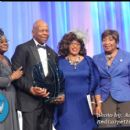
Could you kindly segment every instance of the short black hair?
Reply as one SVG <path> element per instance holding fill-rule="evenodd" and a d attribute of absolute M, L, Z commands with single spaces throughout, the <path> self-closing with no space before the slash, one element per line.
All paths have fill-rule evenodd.
<path fill-rule="evenodd" d="M 0 28 L 0 35 L 3 36 L 4 35 L 4 31 Z"/>

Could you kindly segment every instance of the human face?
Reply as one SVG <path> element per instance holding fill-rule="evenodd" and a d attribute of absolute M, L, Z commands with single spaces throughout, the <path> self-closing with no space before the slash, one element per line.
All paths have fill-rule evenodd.
<path fill-rule="evenodd" d="M 47 24 L 41 21 L 39 23 L 38 21 L 33 30 L 33 36 L 37 41 L 38 42 L 41 44 L 43 44 L 47 42 L 49 35 L 49 29 Z"/>
<path fill-rule="evenodd" d="M 8 45 L 7 40 L 5 36 L 2 36 L 0 42 L 0 54 L 1 54 L 5 53 L 8 49 Z"/>
<path fill-rule="evenodd" d="M 106 53 L 110 53 L 110 54 L 114 52 L 117 48 L 117 44 L 115 39 L 110 35 L 106 36 L 102 41 L 104 50 Z"/>
<path fill-rule="evenodd" d="M 69 51 L 70 55 L 71 55 L 75 56 L 79 54 L 81 47 L 80 43 L 79 42 L 74 40 L 74 42 L 73 40 L 69 46 Z"/>

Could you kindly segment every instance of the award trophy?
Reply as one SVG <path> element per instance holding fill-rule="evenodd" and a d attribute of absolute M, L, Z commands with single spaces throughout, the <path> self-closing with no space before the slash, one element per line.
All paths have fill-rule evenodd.
<path fill-rule="evenodd" d="M 47 76 L 45 77 L 43 69 L 42 64 L 41 62 L 33 66 L 33 85 L 36 86 L 43 88 L 46 88 L 49 93 L 50 93 L 48 97 L 46 98 L 44 98 L 44 102 L 50 103 L 54 101 L 60 94 L 63 94 L 64 88 L 64 81 L 63 74 L 59 69 L 57 65 L 51 60 L 48 60 L 48 69 L 49 71 Z"/>

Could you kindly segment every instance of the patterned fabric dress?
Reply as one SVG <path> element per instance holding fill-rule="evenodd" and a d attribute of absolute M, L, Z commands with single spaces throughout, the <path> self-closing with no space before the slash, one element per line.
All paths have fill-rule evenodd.
<path fill-rule="evenodd" d="M 7 119 L 2 122 L 0 122 L 0 130 L 19 130 L 18 119 L 15 107 L 15 101 L 16 99 L 15 94 L 15 90 L 13 84 L 12 86 L 9 78 L 10 73 L 11 75 L 11 68 L 10 63 L 9 63 L 7 58 L 4 59 L 7 59 L 8 64 L 6 64 L 1 61 L 0 62 L 0 92 L 1 92 L 5 95 L 8 100 L 9 104 L 9 113 Z"/>

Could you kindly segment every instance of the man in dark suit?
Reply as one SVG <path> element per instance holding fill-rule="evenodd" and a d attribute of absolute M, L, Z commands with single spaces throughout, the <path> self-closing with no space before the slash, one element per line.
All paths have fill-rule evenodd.
<path fill-rule="evenodd" d="M 52 130 L 52 126 L 53 112 L 54 104 L 46 104 L 43 102 L 43 98 L 45 98 L 49 96 L 49 92 L 44 88 L 39 87 L 41 86 L 34 86 L 33 83 L 33 78 L 32 73 L 34 65 L 38 64 L 41 61 L 44 72 L 45 77 L 49 77 L 50 73 L 48 63 L 48 58 L 55 63 L 57 62 L 57 55 L 50 47 L 46 45 L 49 35 L 49 29 L 47 23 L 46 23 L 42 20 L 38 20 L 34 23 L 32 31 L 33 39 L 27 42 L 17 46 L 14 54 L 12 58 L 12 62 L 13 68 L 14 70 L 21 66 L 23 67 L 23 70 L 24 74 L 15 84 L 17 92 L 17 109 L 21 111 L 22 112 L 23 122 L 23 130 Z M 58 102 L 61 103 L 65 100 L 63 95 L 58 97 Z"/>

